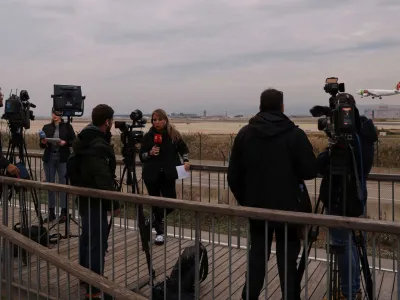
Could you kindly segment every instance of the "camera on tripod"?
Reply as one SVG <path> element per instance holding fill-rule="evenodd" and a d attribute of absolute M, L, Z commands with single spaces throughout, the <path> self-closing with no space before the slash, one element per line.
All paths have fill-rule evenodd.
<path fill-rule="evenodd" d="M 21 90 L 19 97 L 15 94 L 10 93 L 10 97 L 5 101 L 5 106 L 4 113 L 1 118 L 8 121 L 11 128 L 17 128 L 22 127 L 25 129 L 30 129 L 30 121 L 35 119 L 33 112 L 30 108 L 34 108 L 37 106 L 29 101 L 30 97 L 26 90 Z"/>
<path fill-rule="evenodd" d="M 53 110 L 56 111 L 62 112 L 62 116 L 73 117 L 81 117 L 84 112 L 84 101 L 86 97 L 82 95 L 81 86 L 69 85 L 60 85 L 56 84 L 54 87 L 54 94 L 50 96 L 53 100 Z"/>
<path fill-rule="evenodd" d="M 131 118 L 133 124 L 129 125 L 124 121 L 115 121 L 115 128 L 121 130 L 121 141 L 123 145 L 122 150 L 122 154 L 128 166 L 133 164 L 133 154 L 135 150 L 136 145 L 142 142 L 144 135 L 143 131 L 139 130 L 132 130 L 138 128 L 144 128 L 146 124 L 146 121 L 143 117 L 142 111 L 137 109 L 133 111 L 130 115 L 130 120 Z"/>
<path fill-rule="evenodd" d="M 318 130 L 323 131 L 334 141 L 344 138 L 348 138 L 350 139 L 355 130 L 355 102 L 353 97 L 345 92 L 345 87 L 344 83 L 338 83 L 338 78 L 334 77 L 326 78 L 326 83 L 324 87 L 325 92 L 331 95 L 329 99 L 329 106 L 315 106 L 309 110 L 313 117 L 320 117 L 318 120 Z"/>

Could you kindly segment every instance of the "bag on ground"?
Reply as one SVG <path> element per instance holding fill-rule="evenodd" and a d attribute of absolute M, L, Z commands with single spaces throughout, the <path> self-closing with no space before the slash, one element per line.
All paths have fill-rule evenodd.
<path fill-rule="evenodd" d="M 159 283 L 153 287 L 153 295 L 152 299 L 155 300 L 164 299 L 164 294 L 166 293 L 166 298 L 169 300 L 179 299 L 179 293 L 181 300 L 190 300 L 195 299 L 195 288 L 196 246 L 192 245 L 184 249 L 180 257 L 175 264 L 170 275 L 166 280 Z M 199 283 L 203 282 L 207 278 L 208 272 L 208 259 L 207 250 L 202 243 L 199 243 Z M 164 283 L 166 283 L 166 292 L 164 289 Z M 180 287 L 179 284 L 179 273 L 180 275 Z"/>

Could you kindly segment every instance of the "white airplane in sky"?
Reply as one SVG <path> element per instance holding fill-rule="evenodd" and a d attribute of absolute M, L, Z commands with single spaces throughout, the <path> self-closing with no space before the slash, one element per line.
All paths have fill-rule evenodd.
<path fill-rule="evenodd" d="M 400 94 L 400 82 L 398 82 L 395 89 L 390 90 L 374 89 L 361 89 L 357 91 L 357 94 L 361 95 L 361 98 L 371 96 L 373 100 L 375 97 L 379 97 L 379 99 L 382 99 L 382 96 L 389 96 L 396 95 Z"/>

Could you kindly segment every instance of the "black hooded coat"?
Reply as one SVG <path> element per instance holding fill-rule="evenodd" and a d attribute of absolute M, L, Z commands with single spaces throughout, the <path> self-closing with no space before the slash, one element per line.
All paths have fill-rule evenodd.
<path fill-rule="evenodd" d="M 285 115 L 280 112 L 260 112 L 250 120 L 248 125 L 244 126 L 237 134 L 232 149 L 227 178 L 231 190 L 239 204 L 243 206 L 264 208 L 281 210 L 310 212 L 311 207 L 304 209 L 304 204 L 301 203 L 301 194 L 307 197 L 309 202 L 308 193 L 303 181 L 312 179 L 317 176 L 317 161 L 312 146 L 303 130 L 299 128 Z"/>

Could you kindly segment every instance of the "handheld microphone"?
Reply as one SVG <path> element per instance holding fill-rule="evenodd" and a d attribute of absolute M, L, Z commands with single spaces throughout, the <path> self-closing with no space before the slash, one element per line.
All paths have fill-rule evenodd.
<path fill-rule="evenodd" d="M 162 135 L 160 134 L 155 134 L 154 137 L 154 144 L 157 145 L 161 145 L 162 143 Z"/>
<path fill-rule="evenodd" d="M 160 147 L 162 143 L 162 135 L 160 134 L 155 134 L 154 137 L 154 144 L 155 144 L 154 146 L 158 148 L 160 148 Z"/>

